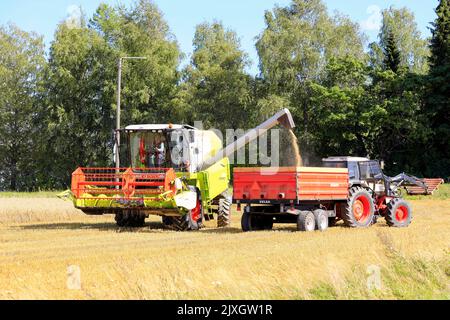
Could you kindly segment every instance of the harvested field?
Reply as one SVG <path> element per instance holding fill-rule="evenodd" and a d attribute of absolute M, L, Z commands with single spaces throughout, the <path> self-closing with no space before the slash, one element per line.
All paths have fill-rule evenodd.
<path fill-rule="evenodd" d="M 93 217 L 83 215 L 69 204 L 56 198 L 0 197 L 0 299 L 267 299 L 450 299 L 450 200 L 437 197 L 411 200 L 415 216 L 412 225 L 406 229 L 389 229 L 382 218 L 373 228 L 357 230 L 345 228 L 339 225 L 324 232 L 304 233 L 295 232 L 294 225 L 277 226 L 274 232 L 241 233 L 240 228 L 240 216 L 235 211 L 232 228 L 220 230 L 214 228 L 215 222 L 208 223 L 208 227 L 198 232 L 180 233 L 164 230 L 158 217 L 149 218 L 145 228 L 134 230 L 115 227 L 113 216 Z M 81 290 L 69 290 L 67 286 L 67 268 L 72 265 L 79 266 L 81 271 Z M 380 270 L 381 287 L 368 285 L 377 274 Z"/>

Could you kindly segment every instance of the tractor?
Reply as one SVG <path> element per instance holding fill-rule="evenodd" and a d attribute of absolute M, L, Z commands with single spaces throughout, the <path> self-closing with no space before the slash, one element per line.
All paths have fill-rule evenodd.
<path fill-rule="evenodd" d="M 365 227 L 375 223 L 380 215 L 385 218 L 388 225 L 392 227 L 406 227 L 411 223 L 412 217 L 412 211 L 410 205 L 402 198 L 401 187 L 412 186 L 417 186 L 422 188 L 427 192 L 428 186 L 419 178 L 402 173 L 394 177 L 390 177 L 384 174 L 382 169 L 383 165 L 379 161 L 366 158 L 352 157 L 332 157 L 323 159 L 323 163 L 325 167 L 336 168 L 347 168 L 349 173 L 349 191 L 348 202 L 346 206 L 341 207 L 338 217 L 329 219 L 332 226 L 340 217 L 348 227 Z"/>
<path fill-rule="evenodd" d="M 222 141 L 213 130 L 200 130 L 187 125 L 160 124 L 138 125 L 131 125 L 122 130 L 127 138 L 128 153 L 130 168 L 79 168 L 72 173 L 71 190 L 66 194 L 73 202 L 74 206 L 88 215 L 114 214 L 118 227 L 142 227 L 149 215 L 161 215 L 163 224 L 170 229 L 178 231 L 197 230 L 201 228 L 204 222 L 213 219 L 216 214 L 218 227 L 229 226 L 232 201 L 230 190 L 230 162 L 228 157 L 278 124 L 290 129 L 295 126 L 289 110 L 283 109 L 256 128 L 251 130 L 223 149 Z"/>

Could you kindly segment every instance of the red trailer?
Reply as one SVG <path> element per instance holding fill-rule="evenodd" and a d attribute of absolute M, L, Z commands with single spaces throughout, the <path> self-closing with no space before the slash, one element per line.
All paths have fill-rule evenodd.
<path fill-rule="evenodd" d="M 235 168 L 234 173 L 234 201 L 238 206 L 239 211 L 244 204 L 244 211 L 242 219 L 242 227 L 243 231 L 264 230 L 271 230 L 274 223 L 297 223 L 299 231 L 325 230 L 329 224 L 329 220 L 335 220 L 343 206 L 347 204 L 349 193 L 349 173 L 347 168 L 284 167 L 286 168 Z"/>

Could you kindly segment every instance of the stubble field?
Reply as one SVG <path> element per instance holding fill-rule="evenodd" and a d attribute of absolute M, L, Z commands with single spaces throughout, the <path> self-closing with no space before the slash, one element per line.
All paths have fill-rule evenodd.
<path fill-rule="evenodd" d="M 359 230 L 349 229 L 339 225 L 324 232 L 303 233 L 295 232 L 295 225 L 280 225 L 270 232 L 244 233 L 240 232 L 240 215 L 235 211 L 231 228 L 220 230 L 214 228 L 215 222 L 208 223 L 207 228 L 198 232 L 180 233 L 164 230 L 159 218 L 155 217 L 148 220 L 145 228 L 134 230 L 116 228 L 113 216 L 93 217 L 84 215 L 50 193 L 31 195 L 3 194 L 0 198 L 0 299 L 405 299 L 450 299 L 450 200 L 445 197 L 419 198 L 411 201 L 414 212 L 413 224 L 407 229 L 389 229 L 382 218 L 374 227 Z M 79 266 L 81 273 L 81 290 L 72 290 L 67 287 L 68 266 Z"/>

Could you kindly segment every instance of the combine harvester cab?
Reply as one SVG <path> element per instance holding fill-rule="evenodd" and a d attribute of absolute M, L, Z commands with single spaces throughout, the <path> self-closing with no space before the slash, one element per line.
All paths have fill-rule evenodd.
<path fill-rule="evenodd" d="M 213 131 L 201 130 L 185 125 L 132 125 L 124 130 L 128 138 L 128 143 L 130 168 L 79 168 L 73 173 L 70 194 L 75 207 L 90 215 L 114 214 L 117 224 L 122 227 L 142 227 L 150 214 L 162 216 L 163 225 L 175 231 L 196 230 L 202 227 L 203 221 L 213 219 L 216 213 L 218 227 L 225 227 L 229 225 L 232 200 L 229 190 L 231 177 L 229 156 L 275 126 L 280 124 L 290 129 L 294 126 L 291 114 L 287 109 L 283 109 L 256 128 L 249 130 L 244 136 L 222 149 L 222 141 Z"/>

